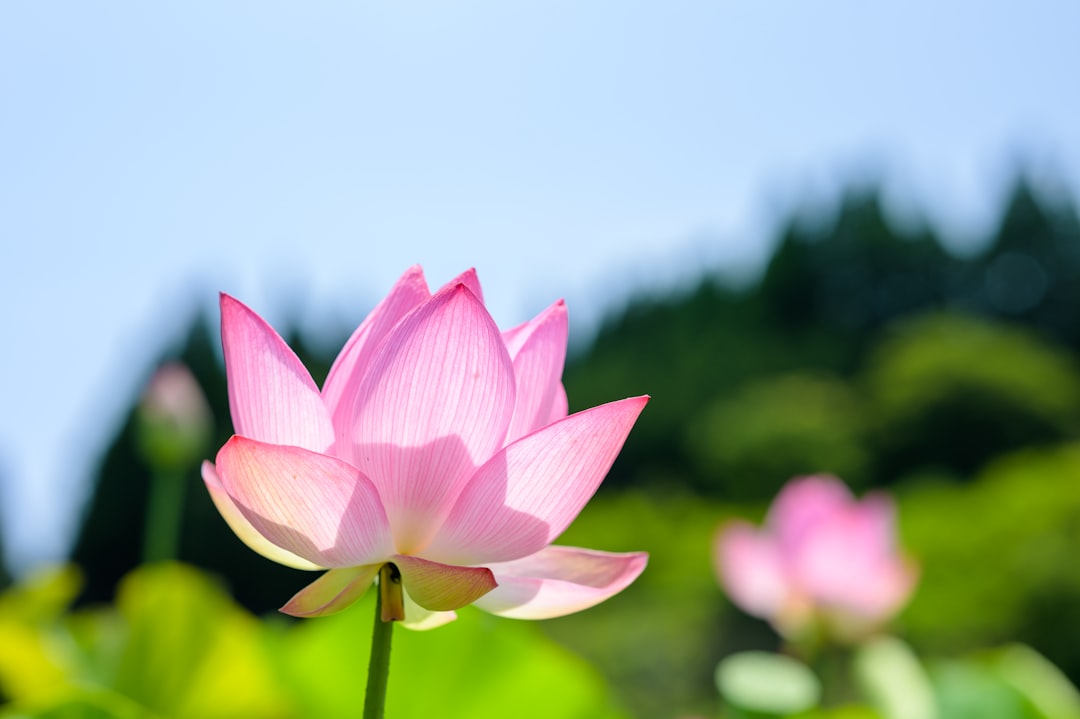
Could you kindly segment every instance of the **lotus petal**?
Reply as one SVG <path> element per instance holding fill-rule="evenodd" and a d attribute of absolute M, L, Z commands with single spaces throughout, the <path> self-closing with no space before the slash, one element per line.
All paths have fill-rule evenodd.
<path fill-rule="evenodd" d="M 343 610 L 362 597 L 372 584 L 382 565 L 381 563 L 345 568 L 331 569 L 292 597 L 279 611 L 297 617 L 311 617 L 328 615 Z"/>
<path fill-rule="evenodd" d="M 838 510 L 842 510 L 854 501 L 846 485 L 832 477 L 824 475 L 814 475 L 795 479 L 788 483 L 775 499 L 766 518 L 766 525 L 772 529 L 784 547 L 797 547 L 803 540 L 805 533 L 822 522 L 827 522 L 830 516 Z"/>
<path fill-rule="evenodd" d="M 793 599 L 791 583 L 788 579 L 778 543 L 773 537 L 759 533 L 752 525 L 741 521 L 733 521 L 721 529 L 716 538 L 714 552 L 718 572 L 731 598 L 743 609 L 753 615 L 765 618 L 777 617 Z"/>
<path fill-rule="evenodd" d="M 812 597 L 823 604 L 842 608 L 863 616 L 872 617 L 889 615 L 901 605 L 915 585 L 916 574 L 914 568 L 897 556 L 892 545 L 893 513 L 891 502 L 882 495 L 868 495 L 861 504 L 854 502 L 833 512 L 826 522 L 821 522 L 805 533 L 802 544 L 792 554 L 791 562 L 793 579 Z"/>
<path fill-rule="evenodd" d="M 440 612 L 451 611 L 470 604 L 497 586 L 491 571 L 484 567 L 464 567 L 443 564 L 411 556 L 397 555 L 392 560 L 400 571 L 404 588 L 416 603 L 427 610 Z"/>
<path fill-rule="evenodd" d="M 475 268 L 470 268 L 457 276 L 444 285 L 441 290 L 449 289 L 459 284 L 464 285 L 476 298 L 482 304 L 484 304 L 484 297 L 479 279 L 477 274 Z"/>
<path fill-rule="evenodd" d="M 279 564 L 303 570 L 318 570 L 324 568 L 275 545 L 255 529 L 235 504 L 223 487 L 213 464 L 204 460 L 201 469 L 204 482 L 217 509 L 237 537 L 255 552 Z"/>
<path fill-rule="evenodd" d="M 242 303 L 223 293 L 220 298 L 222 338 L 227 375 L 231 417 L 236 433 L 264 442 L 302 447 L 311 451 L 324 452 L 334 443 L 335 435 L 331 420 L 318 389 L 305 367 L 278 334 L 262 319 Z"/>
<path fill-rule="evenodd" d="M 395 543 L 399 553 L 412 554 L 420 552 L 451 509 L 461 487 L 480 463 L 500 449 L 513 410 L 514 392 L 513 369 L 493 319 L 466 286 L 459 284 L 441 291 L 398 324 L 383 344 L 361 386 L 351 456 L 355 464 L 376 484 L 393 529 Z"/>
<path fill-rule="evenodd" d="M 517 387 L 514 414 L 505 439 L 508 443 L 549 424 L 561 385 L 560 380 L 565 362 L 568 333 L 566 305 L 560 300 L 515 332 L 503 334 L 513 363 Z"/>
<path fill-rule="evenodd" d="M 569 407 L 567 394 L 564 386 L 561 381 L 556 387 L 550 414 L 544 424 L 545 426 L 568 416 Z"/>
<path fill-rule="evenodd" d="M 364 320 L 351 336 L 335 360 L 328 374 L 322 390 L 322 396 L 328 410 L 342 433 L 348 434 L 348 424 L 355 412 L 353 407 L 360 382 L 380 343 L 399 321 L 431 297 L 421 268 L 417 264 L 405 272 L 388 294 Z"/>
<path fill-rule="evenodd" d="M 235 435 L 226 443 L 217 456 L 217 468 L 222 486 L 249 523 L 270 542 L 314 563 L 326 567 L 351 567 L 383 560 L 392 553 L 389 526 L 376 489 L 357 469 L 338 459 L 299 448 L 268 444 Z"/>
<path fill-rule="evenodd" d="M 532 555 L 515 561 L 488 565 L 500 586 L 474 602 L 477 607 L 501 616 L 520 619 L 542 619 L 561 616 L 588 608 L 605 600 L 622 590 L 641 574 L 647 564 L 648 554 L 639 552 L 620 554 L 562 546 L 550 546 Z"/>
<path fill-rule="evenodd" d="M 424 554 L 446 562 L 477 565 L 520 558 L 537 552 L 560 535 L 592 496 L 611 466 L 648 397 L 636 397 L 606 404 L 573 415 L 539 430 L 511 444 L 480 468 L 461 494 L 442 528 Z"/>

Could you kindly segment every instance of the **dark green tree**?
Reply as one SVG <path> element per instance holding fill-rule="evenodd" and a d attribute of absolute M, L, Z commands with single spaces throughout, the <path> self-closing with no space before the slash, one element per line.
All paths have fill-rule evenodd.
<path fill-rule="evenodd" d="M 2 590 L 11 584 L 11 576 L 7 568 L 5 547 L 4 538 L 4 533 L 0 526 L 0 590 Z M 0 484 L 8 481 L 2 465 L 0 465 Z M 0 506 L 0 513 L 4 512 L 4 508 Z"/>
<path fill-rule="evenodd" d="M 850 369 L 870 334 L 899 316 L 944 305 L 947 296 L 944 279 L 955 259 L 945 253 L 936 237 L 926 230 L 902 230 L 886 215 L 879 190 L 853 190 L 844 199 L 834 221 L 808 226 L 795 220 L 790 221 L 758 289 L 769 320 L 777 330 L 797 337 L 822 333 L 836 345 L 838 369 Z"/>
<path fill-rule="evenodd" d="M 1080 223 L 1076 208 L 1063 193 L 1052 197 L 1036 192 L 1030 182 L 1021 176 L 1015 184 L 987 252 L 980 258 L 969 288 L 975 306 L 987 313 L 1029 325 L 1072 347 L 1080 347 L 1080 243 Z"/>
<path fill-rule="evenodd" d="M 869 415 L 865 419 L 881 481 L 890 481 L 916 471 L 944 471 L 955 476 L 968 477 L 994 457 L 1029 445 L 1051 445 L 1079 435 L 1080 427 L 1080 374 L 1073 356 L 1028 328 L 969 315 L 931 313 L 909 318 L 882 332 L 859 377 Z"/>

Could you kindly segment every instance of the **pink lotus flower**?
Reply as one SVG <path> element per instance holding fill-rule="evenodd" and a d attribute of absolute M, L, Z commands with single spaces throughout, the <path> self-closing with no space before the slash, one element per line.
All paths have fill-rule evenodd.
<path fill-rule="evenodd" d="M 147 383 L 140 402 L 139 411 L 147 420 L 171 426 L 175 431 L 204 433 L 206 425 L 212 422 L 212 414 L 200 386 L 188 367 L 182 363 L 171 361 L 165 363 L 158 368 Z"/>
<path fill-rule="evenodd" d="M 716 537 L 714 552 L 717 573 L 733 601 L 748 613 L 770 620 L 777 630 L 789 637 L 797 636 L 820 620 L 840 638 L 852 638 L 891 618 L 904 605 L 914 587 L 918 575 L 912 563 L 899 555 L 895 545 L 895 509 L 889 497 L 881 493 L 869 494 L 859 503 L 840 480 L 827 476 L 809 476 L 790 481 L 773 502 L 761 532 L 744 521 L 734 521 L 721 528 Z"/>
<path fill-rule="evenodd" d="M 645 569 L 646 553 L 618 554 L 551 545 L 587 503 L 607 473 L 648 397 L 629 398 L 567 416 L 567 399 L 561 381 L 567 338 L 566 306 L 560 300 L 529 322 L 501 333 L 483 305 L 480 285 L 471 269 L 431 295 L 419 266 L 408 270 L 350 338 L 335 361 L 321 391 L 281 337 L 249 308 L 225 294 L 221 297 L 222 334 L 235 435 L 219 451 L 215 464 L 203 462 L 203 478 L 217 507 L 236 534 L 252 549 L 275 562 L 302 569 L 329 569 L 281 608 L 294 616 L 317 616 L 341 610 L 362 596 L 384 564 L 392 563 L 401 575 L 406 624 L 424 629 L 454 619 L 453 610 L 471 604 L 501 616 L 536 619 L 558 616 L 590 607 L 621 591 Z"/>
<path fill-rule="evenodd" d="M 186 470 L 204 454 L 212 430 L 213 416 L 202 389 L 188 367 L 178 362 L 167 362 L 158 368 L 146 385 L 138 407 L 137 424 L 139 447 L 147 459 L 160 469 L 167 468 Z"/>

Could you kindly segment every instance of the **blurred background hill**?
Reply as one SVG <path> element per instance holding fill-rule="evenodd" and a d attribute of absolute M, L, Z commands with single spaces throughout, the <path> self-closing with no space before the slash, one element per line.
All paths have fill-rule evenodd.
<path fill-rule="evenodd" d="M 1001 212 L 999 224 L 977 253 L 963 258 L 947 252 L 931 229 L 916 222 L 891 221 L 875 188 L 852 188 L 834 216 L 816 218 L 812 225 L 791 217 L 759 284 L 734 290 L 708 274 L 687 294 L 638 300 L 605 322 L 592 346 L 576 355 L 566 375 L 572 403 L 580 408 L 648 386 L 657 399 L 636 428 L 635 440 L 621 457 L 614 483 L 643 484 L 654 470 L 665 478 L 678 471 L 681 480 L 701 490 L 763 499 L 793 473 L 829 468 L 858 484 L 885 485 L 914 470 L 929 469 L 968 474 L 999 453 L 1017 447 L 1075 436 L 1077 416 L 1074 350 L 1080 345 L 1080 268 L 1077 213 L 1071 203 L 1040 196 L 1020 177 Z"/>

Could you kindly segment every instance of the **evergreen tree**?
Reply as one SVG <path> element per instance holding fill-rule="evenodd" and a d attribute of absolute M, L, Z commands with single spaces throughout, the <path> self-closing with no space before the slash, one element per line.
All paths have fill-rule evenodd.
<path fill-rule="evenodd" d="M 1080 253 L 1080 223 L 1075 206 L 1063 197 L 1053 201 L 1037 193 L 1028 181 L 1021 177 L 1017 180 L 988 251 L 980 260 L 975 303 L 982 311 L 1032 326 L 1073 347 L 1080 347 Z"/>

